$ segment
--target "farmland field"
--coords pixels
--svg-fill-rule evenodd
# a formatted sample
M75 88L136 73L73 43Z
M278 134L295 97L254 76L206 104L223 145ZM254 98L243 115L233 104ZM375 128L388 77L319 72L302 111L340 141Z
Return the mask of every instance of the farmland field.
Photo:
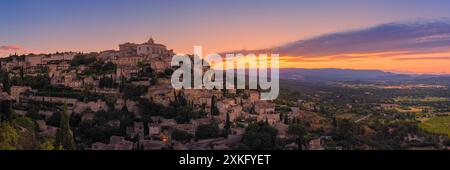
M437 117L431 118L419 124L419 127L423 129L428 132L438 134L448 134L446 135L450 136L450 116L445 116L441 117Z
M438 97L431 97L419 98L403 97L398 97L394 98L394 101L397 102L445 102L450 100L448 98Z
M403 113L407 113L410 112L415 113L419 113L423 111L422 109L414 107L397 107L396 110Z

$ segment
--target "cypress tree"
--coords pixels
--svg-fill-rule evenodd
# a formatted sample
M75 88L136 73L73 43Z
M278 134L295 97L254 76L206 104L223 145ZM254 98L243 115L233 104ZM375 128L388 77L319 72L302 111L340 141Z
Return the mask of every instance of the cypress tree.
M214 94L211 99L211 116L214 115L219 115L220 113L217 107L216 100L216 98Z
M288 124L289 123L289 119L287 114L285 115L284 116L284 124Z
M11 120L12 112L12 102L9 100L4 100L6 101L1 101L0 106L1 104L1 113L0 117L2 122L9 121Z
M229 135L231 132L231 123L229 113L226 114L226 119L224 127L225 132L224 130L224 135L225 137Z
M11 87L9 73L4 73L3 78L3 87L4 91L8 93L9 95L11 92Z
M24 78L24 70L23 65L20 69L20 74L19 72L20 78L23 82Z
M73 138L73 134L71 130L70 131L69 118L67 112L67 105L65 102L64 106L62 114L61 112L60 127L57 133L55 143L55 148L61 148L67 150L72 150L76 149L75 142Z

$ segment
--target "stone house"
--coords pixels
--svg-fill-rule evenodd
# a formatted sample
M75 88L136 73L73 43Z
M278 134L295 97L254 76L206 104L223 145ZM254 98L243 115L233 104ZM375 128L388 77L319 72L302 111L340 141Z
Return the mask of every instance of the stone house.
M257 101L256 103L255 101L254 108L256 113L261 115L262 114L274 114L275 112L275 103L270 102L266 101Z
M161 129L158 125L157 123L149 123L148 126L149 132L149 136L156 136L160 135L161 131Z
M174 88L173 90L171 86L172 85L160 85L158 86L153 86L148 89L148 91L147 98L152 101L156 103L161 104L165 106L167 106L171 103L170 102L175 100Z
M20 94L25 92L33 90L32 89L32 88L28 86L12 86L11 89L11 98L17 102L20 102Z
M139 142L139 146L143 148L141 149L148 150L159 150L163 149L166 145L163 141L153 140L140 140Z
M144 138L144 123L142 122L134 122L134 129L133 133L141 140L145 139Z

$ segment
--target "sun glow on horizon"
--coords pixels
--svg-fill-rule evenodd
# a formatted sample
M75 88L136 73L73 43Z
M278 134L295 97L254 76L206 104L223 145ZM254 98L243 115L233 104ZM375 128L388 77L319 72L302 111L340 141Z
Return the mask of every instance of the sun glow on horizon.
M303 56L287 56L279 55L279 69L288 68L322 69L325 68L347 69L364 70L380 70L389 72L413 74L450 74L450 49L448 52L444 51L440 52L428 52L402 51L392 51L378 52L360 53L338 54L333 55L309 57ZM226 62L233 62L233 65L237 66L238 62L248 63L245 68L261 68L258 63L259 55L249 55L238 61L234 59L228 59L224 58L222 61L211 63L213 68L220 69L225 68ZM270 68L270 53L267 59L269 66L264 68ZM221 64L221 67L214 67ZM239 69L243 68L235 67Z
M353 69L364 70L371 69L395 72L418 74L450 74L450 52L428 52L430 53L407 51L393 51L389 52L379 52L363 54L364 53L346 54L334 55L318 57L302 57L284 56L280 57L280 68L308 68L312 69L325 68Z

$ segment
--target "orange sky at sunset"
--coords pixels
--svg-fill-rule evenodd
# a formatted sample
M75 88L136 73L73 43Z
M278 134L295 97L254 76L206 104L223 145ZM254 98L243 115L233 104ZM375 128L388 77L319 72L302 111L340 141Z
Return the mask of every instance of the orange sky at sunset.
M416 73L439 74L446 74L450 73L450 49L449 52L428 53L416 54L408 54L408 52L391 52L366 54L343 54L339 56L354 56L343 59L336 59L335 56L328 56L312 58L294 57L280 57L280 67L285 68L330 68L353 69L374 69L400 73Z
M68 51L81 52L97 52L105 50L118 49L118 45L125 42L142 43L147 41L149 37L173 50L177 53L193 53L193 47L199 45L203 46L203 54L224 53L231 51L255 52L256 54L273 50L280 55L282 68L331 68L354 69L373 69L403 73L417 73L450 74L450 18L449 1L433 0L436 2L408 0L393 1L389 0L365 1L352 0L336 1L258 1L254 0L240 1L209 1L205 0L183 1L146 1L142 0L128 1L110 1L106 2L86 0L60 2L56 1L44 0L33 2L4 1L0 7L0 20L3 24L0 28L0 58L16 53L51 53ZM18 13L15 9L22 9Z
M280 56L280 68L307 68L311 69L324 68L352 69L371 70L381 70L398 73L417 74L446 74L450 73L450 52L420 53L421 54L405 51L393 51L389 52L368 53L364 54L360 53L356 54L344 54L311 58L298 56ZM258 60L252 57L248 57L243 60L237 62L255 62ZM211 63L215 69L214 63ZM271 63L269 59L267 63Z

